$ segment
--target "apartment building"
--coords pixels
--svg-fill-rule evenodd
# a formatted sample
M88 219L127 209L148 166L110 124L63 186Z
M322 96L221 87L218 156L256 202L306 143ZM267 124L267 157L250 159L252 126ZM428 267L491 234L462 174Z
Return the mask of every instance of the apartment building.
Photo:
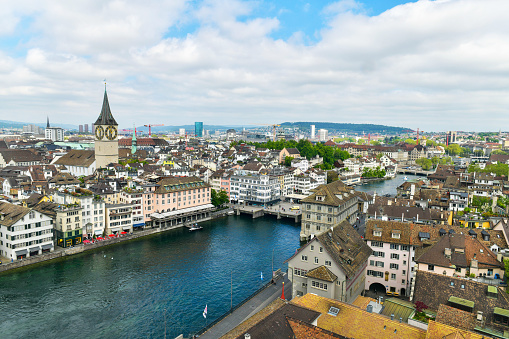
M336 181L329 184L320 186L309 196L301 200L302 206L302 217L300 238L303 240L308 238L312 235L317 235L327 230L345 220L352 223L356 218L358 214L358 204L362 199L361 193L357 192L350 188L340 181Z
M242 175L236 174L231 176L230 181L230 193L231 199L239 202L243 202L260 205L271 204L279 201L281 197L280 184L278 177L269 175Z
M366 227L365 239L372 252L370 256L366 273L366 282L365 286L366 290L372 290L381 291L390 295L403 296L408 296L410 292L410 286L414 271L415 264L414 259L416 246L412 246L412 231L411 224L393 221L367 220Z
M133 212L132 205L128 204L105 204L105 218L106 222L105 231L105 235L117 235L123 232L132 233L133 229Z
M368 258L371 254L371 250L356 231L346 220L338 225L321 234L314 237L288 260L288 276L292 284L292 297L302 296L307 293L312 293L321 296L346 302L352 302L364 289L365 272Z
M141 188L125 187L120 193L119 200L121 204L129 204L132 208L133 228L141 227L145 226L144 216L143 209L143 189Z
M0 202L0 255L13 260L17 260L46 252L53 251L53 223L52 218L34 209L8 203L9 202Z

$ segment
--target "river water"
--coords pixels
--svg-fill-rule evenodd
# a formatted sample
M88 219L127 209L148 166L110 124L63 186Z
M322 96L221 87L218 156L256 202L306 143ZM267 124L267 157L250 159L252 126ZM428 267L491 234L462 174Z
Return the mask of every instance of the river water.
M262 286L270 278L273 254L274 267L286 270L286 265L282 262L291 256L299 246L300 224L295 224L293 220L268 217L253 219L248 216L232 216L202 223L203 230L195 232L176 230L43 264L5 273L0 276L0 338L163 338L166 324L167 338L173 338L182 333L186 336L196 332L206 324L230 309L230 280L233 276L233 305L237 304ZM201 314L208 304L208 316L206 320ZM262 282L260 272L265 278Z
M388 194L394 197L397 193L396 188L406 181L405 178L409 181L426 178L422 176L410 175L404 175L398 174L395 178L387 180L380 181L374 182L368 184L356 186L354 190L370 193L376 192L377 195L384 195Z

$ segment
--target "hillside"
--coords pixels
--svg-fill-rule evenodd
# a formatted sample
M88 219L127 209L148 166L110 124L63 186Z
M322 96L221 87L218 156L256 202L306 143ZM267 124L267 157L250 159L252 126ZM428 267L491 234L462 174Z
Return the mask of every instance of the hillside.
M285 122L281 124L281 128L286 128L297 127L301 130L306 131L310 131L310 125L315 125L315 130L317 131L320 129L326 129L330 132L334 131L338 132L353 133L373 133L396 134L400 133L413 132L411 129L403 127L398 127L382 125L370 124L357 124L343 123L321 122Z

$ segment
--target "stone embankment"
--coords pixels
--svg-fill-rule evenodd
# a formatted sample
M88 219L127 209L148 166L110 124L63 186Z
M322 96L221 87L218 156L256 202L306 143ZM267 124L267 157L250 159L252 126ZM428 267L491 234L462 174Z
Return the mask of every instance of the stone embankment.
M80 244L80 245L68 248L58 248L52 252L46 253L36 256L1 264L0 267L0 272L2 272L27 266L44 262L68 256L77 254L107 246L108 246L135 239L188 226L188 222L181 224L169 227L155 228L151 228L139 231L129 234L117 237L107 239L88 244ZM212 213L210 217L200 220L200 222L206 221L226 216L233 209L226 209Z

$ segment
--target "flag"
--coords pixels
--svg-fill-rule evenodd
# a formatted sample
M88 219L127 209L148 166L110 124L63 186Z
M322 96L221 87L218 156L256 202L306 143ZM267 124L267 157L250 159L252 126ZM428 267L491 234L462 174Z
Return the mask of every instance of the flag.
M260 276L262 281L263 279L263 273L261 271L261 275Z
M206 318L207 316L207 304L203 312L203 317Z

